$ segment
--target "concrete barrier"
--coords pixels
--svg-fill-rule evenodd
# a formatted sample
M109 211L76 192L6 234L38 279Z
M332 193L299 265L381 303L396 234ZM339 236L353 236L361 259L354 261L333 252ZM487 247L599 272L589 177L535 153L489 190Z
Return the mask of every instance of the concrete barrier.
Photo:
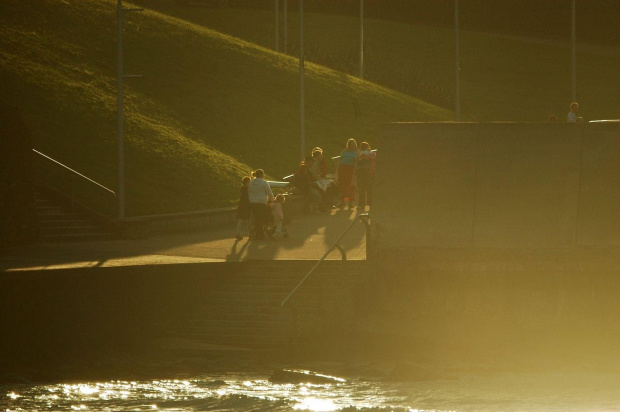
M380 138L371 229L371 255L378 275L376 281L383 290L383 305L414 316L418 325L426 325L428 331L440 324L449 329L464 324L475 325L468 331L481 336L487 326L489 334L533 336L543 330L564 331L574 339L590 335L593 330L618 340L617 325L620 320L620 231L620 124L420 123L384 124Z
M386 126L381 140L382 156L377 160L376 193L377 202L373 209L375 236L381 249L408 247L502 247L506 248L575 247L583 242L592 243L594 225L618 228L618 218L614 214L615 197L620 191L617 184L618 150L613 148L619 138L617 129L615 139L611 130L597 145L585 135L586 125L493 123L489 124L395 124ZM610 238L609 245L617 245L619 231L607 230L605 236ZM596 150L607 152L604 165L592 158ZM603 218L597 211L597 224L590 209L595 204L607 215ZM582 227L579 231L578 219Z
M0 369L9 371L16 366L50 371L72 358L96 358L99 354L111 351L146 348L149 341L158 336L164 336L181 321L187 319L203 304L205 297L227 277L233 276L243 268L241 264L223 263L181 264L49 270L14 273L3 273L0 279L0 322L3 332L0 336Z

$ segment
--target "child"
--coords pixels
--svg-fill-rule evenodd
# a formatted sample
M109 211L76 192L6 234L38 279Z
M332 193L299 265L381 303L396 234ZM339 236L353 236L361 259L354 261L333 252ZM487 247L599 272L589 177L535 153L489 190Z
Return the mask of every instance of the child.
M251 178L247 176L242 178L242 185L240 189L240 198L238 207L237 212L237 217L238 221L237 226L237 231L236 240L242 240L243 238L241 235L241 230L244 223L248 226L248 232L251 233L250 223L251 221L251 211L249 197L248 192L248 188Z
M272 210L273 221L274 227L274 231L272 236L274 240L278 240L282 235L284 218L283 213L283 209L282 205L285 200L284 195L279 194L275 197L275 201L271 204Z

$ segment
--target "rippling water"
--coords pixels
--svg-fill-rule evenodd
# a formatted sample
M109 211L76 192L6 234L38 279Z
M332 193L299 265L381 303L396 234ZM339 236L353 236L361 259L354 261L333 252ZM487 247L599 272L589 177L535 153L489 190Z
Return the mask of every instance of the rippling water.
M311 384L274 384L264 375L219 374L174 380L85 382L66 384L3 386L0 404L3 410L15 411L26 410L104 410L117 411L174 410L277 411L301 410L318 411L357 410L484 410L620 410L620 373L526 374L497 374L461 375L456 380L390 383L371 379L351 379L341 383L315 385Z

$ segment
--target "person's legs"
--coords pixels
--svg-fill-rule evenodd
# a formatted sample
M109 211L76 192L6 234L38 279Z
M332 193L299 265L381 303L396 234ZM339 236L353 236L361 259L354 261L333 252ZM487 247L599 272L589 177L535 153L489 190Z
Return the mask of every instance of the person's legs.
M264 231L266 208L266 204L251 203L252 213L254 219L255 239L264 239L265 235L264 236Z
M368 181L367 194L367 204L370 208L372 204L373 186L373 179L371 176Z
M333 208L335 204L339 206L339 189L336 185L332 183L328 187L325 193L325 200L324 198L326 208L329 210Z
M315 212L320 204L322 199L318 189L316 188L310 188L309 192L308 193L309 198L308 202L309 206L309 212Z
M362 211L365 209L366 205L369 201L368 195L369 187L369 174L364 171L360 171L357 176L358 202L358 208Z
M239 240L243 239L242 238L241 232L244 221L243 219L238 219L237 225L237 229L236 238Z
M252 239L256 238L256 222L254 217L254 213L251 207L250 219L249 217L248 221L249 219L249 223L250 231L249 238Z
M342 202L343 207L348 203L352 202L355 198L355 193L353 185L352 187L353 175L353 170L354 170L352 165L341 165L338 170L338 184L340 191Z
M246 223L249 236L253 235L252 234L252 223L251 219L246 219L245 222Z
M279 240L282 234L283 221L281 220L279 221L274 222L275 228L273 235L272 235L275 240Z

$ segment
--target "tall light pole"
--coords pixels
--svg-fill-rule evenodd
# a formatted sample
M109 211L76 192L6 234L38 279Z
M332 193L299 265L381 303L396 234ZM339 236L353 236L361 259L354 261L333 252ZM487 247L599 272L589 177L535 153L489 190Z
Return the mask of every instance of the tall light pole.
M456 121L460 121L460 56L460 38L459 34L460 30L459 23L459 0L455 0L455 68L456 76L455 105L455 109Z
M576 1L572 0L571 15L571 48L572 70L572 100L574 103L577 99L576 94L576 5Z
M299 60L300 82L300 148L301 160L303 161L305 157L305 78L304 55L304 25L303 8L304 0L299 0L300 28L300 43Z
M125 215L124 171L124 134L123 95L123 39L123 11L122 0L118 0L117 5L118 34L117 45L117 120L118 146L117 150L118 160L118 187L117 191L118 203L118 219L124 219Z
M287 6L288 0L283 0L283 18L284 18L283 22L284 52L286 55L288 52L288 30L287 26L288 16Z
M364 0L360 0L360 79L364 79Z
M279 0L275 0L275 51L279 53Z
M143 8L133 8L125 9L122 5L122 0L118 0L117 3L117 60L117 116L118 150L118 187L117 191L118 205L118 219L124 219L125 215L125 195L124 172L124 107L123 96L124 86L123 79L126 77L142 77L133 75L123 75L123 12L143 11Z

